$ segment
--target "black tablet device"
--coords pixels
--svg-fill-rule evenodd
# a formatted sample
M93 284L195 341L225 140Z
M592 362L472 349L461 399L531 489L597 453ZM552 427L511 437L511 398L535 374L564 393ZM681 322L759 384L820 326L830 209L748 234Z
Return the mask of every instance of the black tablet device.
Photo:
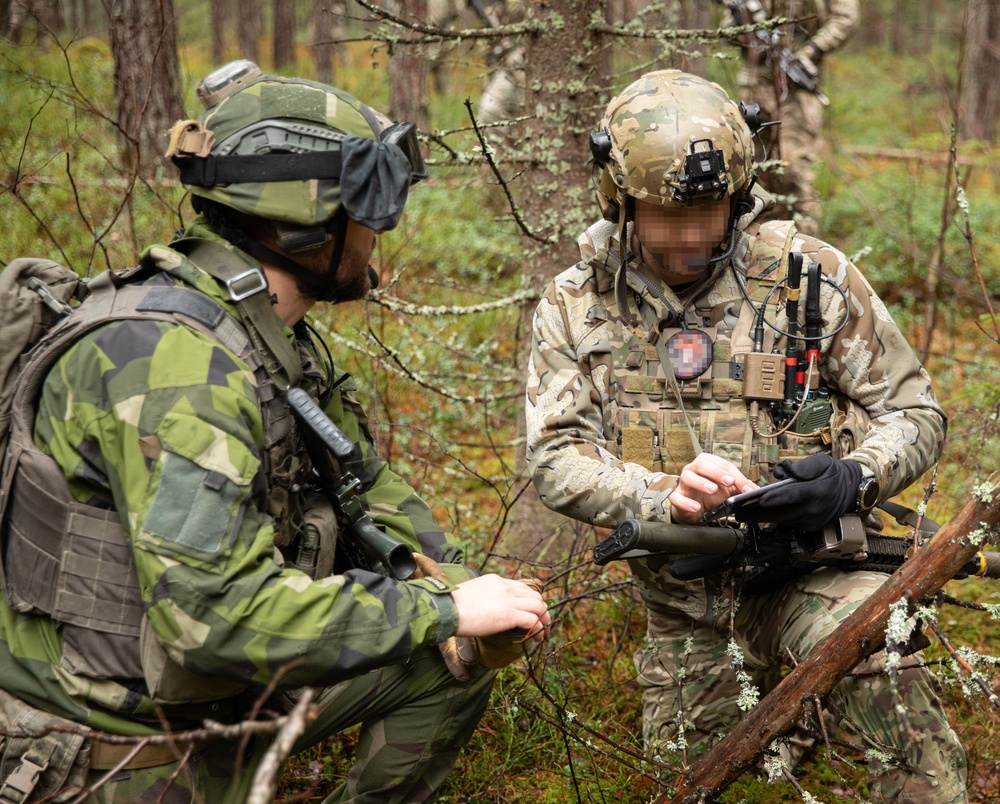
M750 491L731 496L718 506L705 514L703 518L703 522L714 522L733 515L739 521L741 513L758 504L763 493L787 484L797 482L794 478L788 478Z

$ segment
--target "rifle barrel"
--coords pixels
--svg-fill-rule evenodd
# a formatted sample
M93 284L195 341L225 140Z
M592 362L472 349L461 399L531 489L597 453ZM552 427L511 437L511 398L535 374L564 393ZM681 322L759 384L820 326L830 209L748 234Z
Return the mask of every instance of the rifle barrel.
M602 566L612 560L656 553L678 554L695 553L722 556L729 555L742 548L746 537L745 531L736 528L694 525L686 525L629 519L594 548L594 562Z

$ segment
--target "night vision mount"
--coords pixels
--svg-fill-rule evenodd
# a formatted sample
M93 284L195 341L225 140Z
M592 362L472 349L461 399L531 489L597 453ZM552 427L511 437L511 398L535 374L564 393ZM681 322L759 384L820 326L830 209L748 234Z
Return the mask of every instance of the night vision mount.
M728 182L725 176L726 171L725 156L722 150L715 147L711 138L702 138L691 141L684 168L678 177L678 183L673 192L673 200L678 203L692 204L725 198L728 188ZM598 132L591 133L589 139L590 149L596 168L605 168L610 160L612 144L609 130L605 128ZM760 104L739 102L738 108L751 133L751 138L757 138L763 129L779 123L762 123Z

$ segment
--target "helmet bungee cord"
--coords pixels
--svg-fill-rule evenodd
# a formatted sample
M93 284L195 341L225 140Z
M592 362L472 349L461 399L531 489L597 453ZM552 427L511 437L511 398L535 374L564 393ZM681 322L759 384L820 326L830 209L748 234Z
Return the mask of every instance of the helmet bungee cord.
M342 259L349 220L377 232L397 227L411 186L428 176L414 124L393 122L341 89L308 80L263 75L255 63L239 59L206 76L196 91L206 109L197 120L180 121L171 128L167 155L179 169L181 182L192 194L195 210L202 212L218 235L257 258L292 273L319 291L318 299L331 299L330 281L299 263L298 257L317 253L332 240L335 245L329 261L329 276L333 276ZM230 220L229 210L266 221L280 253L244 232Z

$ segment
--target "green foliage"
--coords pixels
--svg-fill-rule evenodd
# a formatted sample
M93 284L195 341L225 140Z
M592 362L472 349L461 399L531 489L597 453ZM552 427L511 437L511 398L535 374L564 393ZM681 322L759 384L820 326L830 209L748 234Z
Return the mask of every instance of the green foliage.
M63 262L82 273L133 264L146 239L167 239L179 221L176 206L183 194L175 185L144 184L123 173L116 131L110 55L106 43L90 38L67 44L65 53L55 47L41 54L32 46L0 45L0 94L9 100L0 129L0 165L5 185L2 199L6 236L0 249L0 265L22 255L48 256Z
M988 149L959 142L960 172L968 196L974 253L954 212L954 179L946 176L950 113L944 90L954 90L956 49L945 39L939 49L918 59L861 49L831 58L828 76L827 134L830 147L821 175L823 235L849 255L867 251L859 262L914 344L924 339L928 262L942 238L935 333L927 364L952 423L930 514L943 522L1000 463L998 344L989 320L981 332L968 324L986 311L972 253L990 295L1000 299L1000 205L995 158ZM519 570L488 555L515 501L522 313L518 303L474 314L405 314L384 303L330 307L316 313L339 366L351 372L368 409L380 450L436 507L437 516L465 540L471 562L509 573ZM548 587L558 623L551 638L529 660L501 672L491 708L443 794L442 801L493 802L648 801L676 775L642 760L640 699L631 658L644 633L643 606L623 566L596 573L583 553L578 564ZM166 240L189 212L167 169L162 182L135 185L119 174L110 55L105 42L88 38L48 52L0 43L0 95L6 102L0 125L0 205L7 234L0 248L0 264L27 253L59 258L83 272L131 264L144 244ZM464 307L505 298L519 291L522 241L496 181L478 165L441 166L449 152L434 142L431 179L415 188L400 228L381 237L374 260L385 294L414 305ZM945 701L969 746L973 790L990 801L990 778L1000 757L994 713L950 684ZM283 795L324 795L345 775L356 734L350 731L292 760L284 778ZM467 127L466 97L476 98L486 67L478 48L451 50L450 91L431 94L435 130ZM338 58L337 84L383 110L388 97L385 50L364 42L345 47ZM194 85L211 69L206 42L208 4L179 1L186 109L197 113ZM863 788L864 771L818 752L795 772L800 784L819 801L836 802ZM949 608L940 623L958 641L986 653L1000 640L999 624L985 613ZM788 782L769 784L750 773L723 795L725 803L795 801L803 798ZM995 604L1000 598L990 583L951 583L949 593ZM444 137L465 163L477 142L466 130ZM708 61L709 75L732 88L735 60ZM310 74L305 51L285 74ZM913 487L903 501L916 506L924 489ZM935 647L930 656L944 660L946 651ZM580 527L581 544L595 535Z

